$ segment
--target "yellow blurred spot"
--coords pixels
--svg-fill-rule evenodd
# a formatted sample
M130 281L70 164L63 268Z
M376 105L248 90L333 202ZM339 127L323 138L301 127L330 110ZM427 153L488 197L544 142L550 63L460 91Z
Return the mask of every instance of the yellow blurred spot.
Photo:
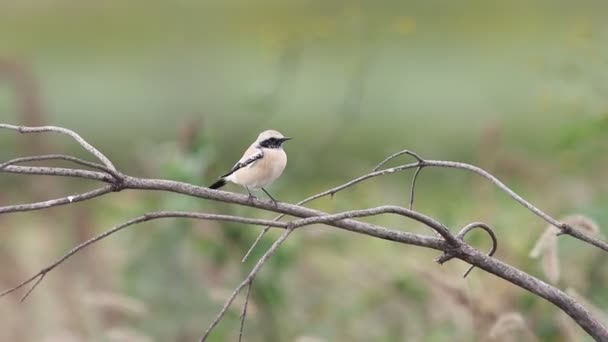
M332 33L336 31L336 25L335 21L330 18L321 18L313 24L311 30L313 35L319 37L323 38L328 36Z
M401 34L406 35L404 34L409 34L415 31L416 27L416 21L414 18L410 17L400 17L394 22L393 26L396 31Z
M265 26L259 26L256 30L256 34L260 43L260 45L266 49L271 50L275 50L280 47L285 36L285 33L280 30L280 28L272 26L268 26L264 25Z

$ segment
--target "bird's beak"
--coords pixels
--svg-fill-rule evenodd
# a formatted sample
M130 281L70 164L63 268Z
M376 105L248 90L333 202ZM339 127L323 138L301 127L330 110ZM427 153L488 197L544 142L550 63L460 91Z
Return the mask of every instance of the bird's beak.
M293 139L294 138L288 137L284 137L280 140L283 142Z

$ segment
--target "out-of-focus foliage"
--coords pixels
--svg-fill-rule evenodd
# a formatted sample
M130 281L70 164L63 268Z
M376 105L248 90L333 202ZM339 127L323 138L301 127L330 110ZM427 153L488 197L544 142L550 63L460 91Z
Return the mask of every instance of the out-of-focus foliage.
M594 219L603 235L608 236L608 156L608 26L605 19L606 5L598 1L420 2L404 1L167 1L92 1L0 1L0 122L62 125L76 130L105 152L121 170L140 176L163 177L207 186L233 164L258 132L271 127L296 138L285 146L290 159L285 174L269 190L282 201L293 202L367 172L388 154L408 148L428 158L466 161L487 169L556 218L578 213ZM245 332L247 341L441 341L499 340L584 341L582 330L549 303L476 269L466 281L460 277L466 265L455 261L441 267L432 262L437 253L314 226L295 233L260 273L254 285ZM245 263L239 262L261 228L224 223L163 220L135 226L94 246L53 272L23 306L16 296L0 300L0 341L192 341L205 329L229 294L278 235L272 230ZM80 241L129 218L153 210L196 210L269 218L274 214L170 194L125 192L88 202L41 212L0 216L0 285L5 288L30 275ZM483 221L495 228L500 240L498 258L546 280L542 262L528 257L546 225L482 179L459 170L424 169L420 175L415 207L455 230L472 221ZM560 271L556 286L572 289L599 312L608 310L608 269L605 253L562 237L556 250ZM330 212L386 204L407 205L411 172L370 181L309 205ZM45 199L93 187L82 180L41 178L0 174L0 205ZM55 136L32 137L0 131L0 161L20 155L64 152L86 157L69 139ZM215 341L236 339L242 296L211 338ZM388 216L368 219L397 229L428 233L428 229L398 217ZM490 244L482 234L473 234L466 239L483 250Z

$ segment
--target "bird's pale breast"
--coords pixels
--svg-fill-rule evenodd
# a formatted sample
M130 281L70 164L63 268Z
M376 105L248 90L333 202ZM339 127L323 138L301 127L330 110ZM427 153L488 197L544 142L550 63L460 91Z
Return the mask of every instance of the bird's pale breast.
M263 149L264 156L250 166L239 170L234 173L233 181L238 184L253 188L259 188L264 187L270 184L280 176L285 168L287 161L286 155L283 149L279 148L280 149Z

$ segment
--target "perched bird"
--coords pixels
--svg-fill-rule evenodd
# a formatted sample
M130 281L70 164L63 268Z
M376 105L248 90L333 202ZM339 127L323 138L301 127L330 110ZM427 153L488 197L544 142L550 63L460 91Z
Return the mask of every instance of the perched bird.
M287 162L287 157L283 147L284 142L291 139L274 130L267 130L259 134L256 140L245 152L239 161L234 165L232 169L209 187L212 189L218 189L230 182L243 186L248 192L250 199L254 197L250 190L255 189L260 189L266 193L272 201L276 203L276 201L264 188L272 183L282 174Z

